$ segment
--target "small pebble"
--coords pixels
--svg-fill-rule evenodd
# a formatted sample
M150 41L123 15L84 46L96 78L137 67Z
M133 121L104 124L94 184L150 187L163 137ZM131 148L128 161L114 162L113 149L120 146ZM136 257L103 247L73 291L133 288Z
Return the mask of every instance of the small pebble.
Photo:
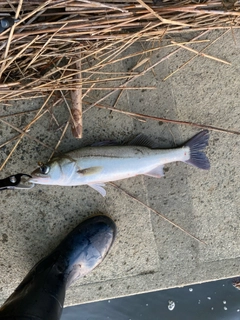
M175 302L173 301L168 301L168 308L170 311L174 310L175 306Z

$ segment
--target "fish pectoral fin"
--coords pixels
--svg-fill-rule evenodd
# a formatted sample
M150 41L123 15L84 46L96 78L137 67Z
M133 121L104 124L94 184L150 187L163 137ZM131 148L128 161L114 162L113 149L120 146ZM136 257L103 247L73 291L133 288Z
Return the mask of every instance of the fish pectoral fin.
M83 169L80 169L76 172L78 173L85 176L96 174L102 171L102 167L101 166L97 166L95 167L91 167Z
M104 184L100 184L101 183L97 184L88 184L88 186L89 186L98 192L104 197L106 196L106 191L103 187L106 185Z
M164 166L162 165L161 165L146 173L144 175L153 177L158 178L160 178L164 176L164 172L163 170Z

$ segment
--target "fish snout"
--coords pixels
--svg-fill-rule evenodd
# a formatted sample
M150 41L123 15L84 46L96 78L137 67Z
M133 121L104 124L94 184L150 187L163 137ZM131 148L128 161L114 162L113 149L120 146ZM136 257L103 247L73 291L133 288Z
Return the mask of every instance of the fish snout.
M40 184L50 184L51 177L50 176L46 174L42 174L39 169L39 168L35 170L31 173L31 179L30 177L28 181L29 183Z

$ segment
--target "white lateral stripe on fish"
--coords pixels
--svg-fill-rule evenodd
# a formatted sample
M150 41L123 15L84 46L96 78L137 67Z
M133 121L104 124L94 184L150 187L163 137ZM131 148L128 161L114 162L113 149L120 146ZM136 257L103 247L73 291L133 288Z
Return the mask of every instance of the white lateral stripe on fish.
M150 176L159 178L164 175L163 170L164 164L177 161L181 161L206 170L210 169L210 164L208 158L202 150L208 145L209 134L208 130L203 130L197 134L180 148L168 149L155 149L149 148L149 142L142 136L133 140L134 145L102 146L95 146L83 148L70 152L58 158L53 159L45 165L41 164L39 168L32 172L32 177L29 182L37 184L67 186L88 185L96 190L104 196L107 193L103 187L105 182L115 181L140 175ZM145 143L148 147L142 145ZM137 146L139 142L141 145Z

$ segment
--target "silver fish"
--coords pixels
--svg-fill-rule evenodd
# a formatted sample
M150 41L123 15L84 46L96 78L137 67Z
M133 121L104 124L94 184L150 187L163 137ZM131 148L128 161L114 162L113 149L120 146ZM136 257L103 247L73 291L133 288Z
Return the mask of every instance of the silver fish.
M210 164L208 158L202 151L208 144L209 134L208 130L203 130L183 145L182 147L170 149L161 149L151 148L148 140L142 136L138 136L129 145L107 146L94 146L82 148L68 153L60 157L53 159L46 164L41 164L39 168L32 172L29 182L37 184L67 186L88 185L99 192L103 196L107 195L104 187L104 183L132 177L139 175L144 175L159 178L164 176L163 168L165 164L177 161L181 161L206 170L210 169Z

